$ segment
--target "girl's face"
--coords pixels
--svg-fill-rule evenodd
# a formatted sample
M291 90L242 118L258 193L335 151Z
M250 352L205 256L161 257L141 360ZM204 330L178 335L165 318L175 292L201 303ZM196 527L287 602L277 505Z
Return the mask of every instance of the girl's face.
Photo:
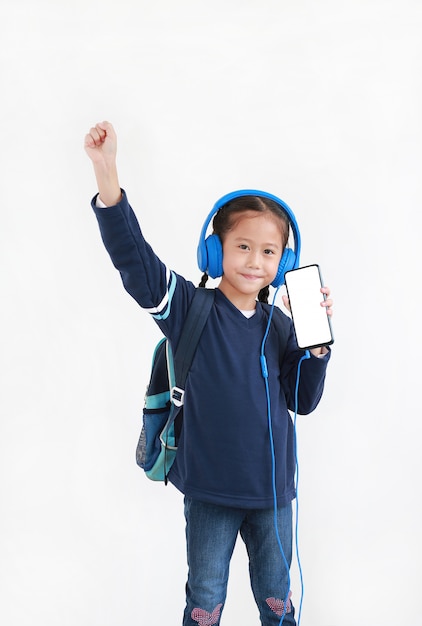
M270 284L275 278L283 251L282 223L271 212L258 213L254 211L246 211L237 218L233 227L225 235L222 243L223 249L223 274L219 288L236 307L243 310L251 310L255 308L255 300L260 290Z

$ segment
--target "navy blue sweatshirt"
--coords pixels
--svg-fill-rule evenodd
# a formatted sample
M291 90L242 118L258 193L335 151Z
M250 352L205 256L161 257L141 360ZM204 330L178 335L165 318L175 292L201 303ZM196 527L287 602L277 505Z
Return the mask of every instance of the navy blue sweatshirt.
M258 301L253 317L247 318L217 288L215 301L199 343L186 386L182 430L176 459L168 478L182 493L199 500L229 506L248 508L265 508L273 506L272 463L265 384L261 373L260 350L268 319L267 313ZM98 220L103 241L115 267L119 270L124 286L131 296L152 315L162 331L176 347L187 311L196 289L194 284L167 268L144 239L136 217L124 193L121 202L114 207L98 208L93 198L92 205ZM294 411L294 396L298 363L304 352L298 349L290 319L284 315L289 330L283 359L280 363L280 338L274 326L270 328L265 351L269 374L272 425L276 463L277 504L282 507L295 497L295 460L292 419L289 411ZM322 395L326 369L330 354L320 358L312 357L301 364L298 414L308 414L314 410Z

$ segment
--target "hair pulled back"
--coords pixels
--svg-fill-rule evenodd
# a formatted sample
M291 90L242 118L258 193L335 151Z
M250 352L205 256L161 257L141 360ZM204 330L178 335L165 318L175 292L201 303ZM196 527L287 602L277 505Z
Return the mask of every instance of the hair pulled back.
M236 197L218 210L213 219L213 233L219 236L222 243L226 234L235 226L238 220L245 211L253 211L261 213L270 212L279 219L282 225L282 239L283 249L286 247L289 235L289 220L283 208L276 202L270 198L250 195ZM269 286L265 286L258 294L258 300L262 302L268 302L269 292ZM199 287L205 287L207 281L209 277L206 271L202 277Z

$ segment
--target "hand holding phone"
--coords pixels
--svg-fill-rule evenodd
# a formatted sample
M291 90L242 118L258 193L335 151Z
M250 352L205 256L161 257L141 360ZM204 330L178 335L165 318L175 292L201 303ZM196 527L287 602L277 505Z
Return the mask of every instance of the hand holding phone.
M326 297L320 292L323 285L320 269L317 263L286 272L285 281L298 346L302 349L310 349L329 345L334 342L330 320L325 307L321 306L321 300Z

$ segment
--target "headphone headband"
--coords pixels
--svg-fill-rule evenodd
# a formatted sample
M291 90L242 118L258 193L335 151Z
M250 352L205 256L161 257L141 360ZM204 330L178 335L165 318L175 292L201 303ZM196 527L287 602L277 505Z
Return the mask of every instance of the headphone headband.
M294 214L288 205L282 200L272 194L263 191L250 189L245 189L231 192L225 195L218 200L207 217L202 228L198 245L197 254L198 265L200 270L209 274L213 279L223 274L222 265L222 246L219 236L214 234L207 237L206 234L211 221L219 209L234 199L244 196L255 196L270 199L279 205L288 218L290 226L292 230L294 241L294 251L289 248L284 250L277 274L272 284L273 286L277 287L284 283L284 272L298 268L300 255L301 243L300 232Z

